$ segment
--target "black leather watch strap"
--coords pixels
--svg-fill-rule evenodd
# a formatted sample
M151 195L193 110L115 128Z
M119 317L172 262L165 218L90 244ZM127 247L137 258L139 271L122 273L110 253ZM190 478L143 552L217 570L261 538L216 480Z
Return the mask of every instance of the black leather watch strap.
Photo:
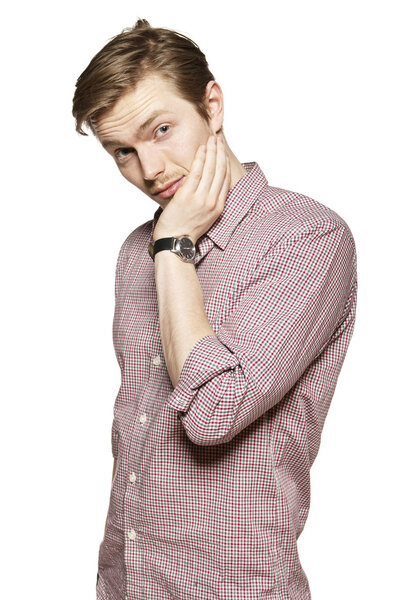
M174 242L175 238L173 237L168 237L166 238L161 238L155 241L154 244L149 243L148 250L150 255L153 261L156 253L162 250L172 250L174 247Z

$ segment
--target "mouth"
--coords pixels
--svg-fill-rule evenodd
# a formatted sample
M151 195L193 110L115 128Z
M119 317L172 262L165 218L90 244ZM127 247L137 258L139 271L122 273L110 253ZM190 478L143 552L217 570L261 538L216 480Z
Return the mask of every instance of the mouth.
M180 179L176 180L170 184L169 183L168 187L163 189L159 192L153 195L163 199L168 198L173 195L184 182L185 176L182 176Z

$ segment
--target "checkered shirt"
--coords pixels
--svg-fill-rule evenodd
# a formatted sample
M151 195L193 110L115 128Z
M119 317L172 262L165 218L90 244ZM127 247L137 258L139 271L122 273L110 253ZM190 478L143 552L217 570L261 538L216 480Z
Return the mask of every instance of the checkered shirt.
M335 211L307 196L269 185L257 162L247 162L246 173L229 192L223 212L197 243L195 268L202 287L206 314L216 335L199 338L187 356L175 389L171 383L163 356L153 262L147 248L162 207L157 208L153 219L137 227L125 240L118 256L115 285L114 346L121 373L121 384L115 403L111 435L113 456L117 459L104 538L100 546L96 592L99 600L310 600L310 587L299 558L296 542L304 527L310 505L310 470L318 451L325 419L354 329L357 293L356 251L353 236L346 222Z

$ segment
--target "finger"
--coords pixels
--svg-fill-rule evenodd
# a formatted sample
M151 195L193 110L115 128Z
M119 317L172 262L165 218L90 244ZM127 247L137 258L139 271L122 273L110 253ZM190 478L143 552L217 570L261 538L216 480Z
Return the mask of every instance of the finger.
M191 192L195 192L198 187L200 181L202 176L203 170L204 165L206 157L206 146L203 144L198 147L198 148L193 159L189 172L182 187L185 185L187 191Z
M203 169L202 177L198 187L198 196L205 201L207 201L210 190L215 174L216 165L217 145L217 141L215 136L210 136L208 140L207 147L206 157Z
M226 178L227 168L227 161L228 155L225 148L222 138L219 138L217 145L216 166L214 179L210 189L209 197L210 203L216 203L218 202L221 190Z

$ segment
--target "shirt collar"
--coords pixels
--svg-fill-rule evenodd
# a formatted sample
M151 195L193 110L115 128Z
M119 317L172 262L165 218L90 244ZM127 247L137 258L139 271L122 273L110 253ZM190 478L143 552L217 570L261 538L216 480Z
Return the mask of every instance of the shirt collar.
M208 237L218 246L224 250L236 226L248 212L259 196L264 187L269 184L257 162L246 162L241 164L245 168L246 172L228 192L223 212L220 215L204 235ZM153 239L153 232L157 221L162 211L162 207L159 207L156 211L152 222L151 239Z

